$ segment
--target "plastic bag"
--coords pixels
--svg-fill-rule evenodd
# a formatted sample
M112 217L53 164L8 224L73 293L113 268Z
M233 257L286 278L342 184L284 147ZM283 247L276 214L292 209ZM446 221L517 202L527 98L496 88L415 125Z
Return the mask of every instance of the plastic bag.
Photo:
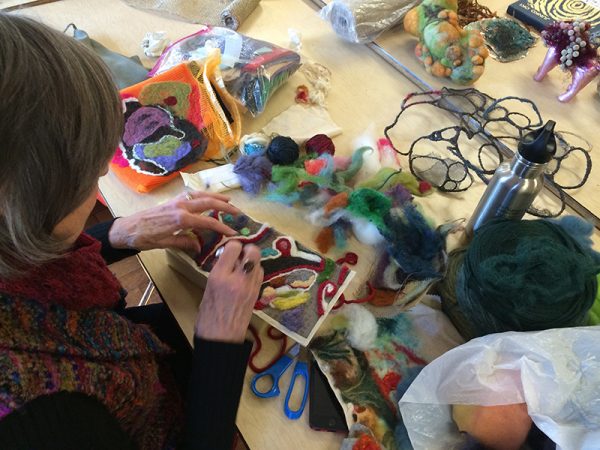
M384 31L399 23L410 9L419 4L421 0L334 0L321 10L321 17L330 22L336 34L348 41L356 43L367 43L373 41Z
M460 448L464 438L453 423L450 405L464 404L488 406L526 403L529 415L538 428L557 444L557 450L600 449L600 344L600 327L580 327L522 333L510 332L480 337L449 351L425 367L399 402L402 417L415 450L424 449L430 450Z
M262 41L248 37L226 28L206 26L199 31L176 42L167 48L148 75L153 76L161 73L183 62L191 60L203 60L212 49L219 48L222 54L221 71L226 88L234 98L255 117L264 111L267 102L271 95L301 66L299 54L287 49Z

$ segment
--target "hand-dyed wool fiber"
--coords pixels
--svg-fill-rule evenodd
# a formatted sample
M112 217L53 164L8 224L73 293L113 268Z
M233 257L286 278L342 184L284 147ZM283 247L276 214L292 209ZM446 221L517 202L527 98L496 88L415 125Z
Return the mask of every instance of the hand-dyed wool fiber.
M596 275L600 268L588 250L583 247L562 227L546 220L530 220L516 221L498 218L477 230L469 246L452 254L447 276L441 285L445 309L464 336L470 338L503 331L528 331L585 325L587 321L587 315L593 303L598 290Z

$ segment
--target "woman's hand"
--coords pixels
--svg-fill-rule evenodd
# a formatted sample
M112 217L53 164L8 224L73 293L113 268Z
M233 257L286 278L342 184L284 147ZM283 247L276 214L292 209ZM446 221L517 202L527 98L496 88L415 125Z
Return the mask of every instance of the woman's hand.
M244 341L255 303L258 297L264 273L260 263L260 249L254 245L242 245L239 241L233 240L226 244L222 253L210 273L202 301L200 305L195 327L195 335L206 340L240 343Z
M221 222L202 213L209 210L216 210L233 214L240 214L239 210L229 203L229 197L220 194L200 192L191 192L187 194L181 194L165 204L125 217L119 218L114 222L109 232L109 241L114 248L129 248L141 250L172 247L195 252L200 252L200 245L196 237L184 231L193 230L210 229L228 236L236 235L235 231Z

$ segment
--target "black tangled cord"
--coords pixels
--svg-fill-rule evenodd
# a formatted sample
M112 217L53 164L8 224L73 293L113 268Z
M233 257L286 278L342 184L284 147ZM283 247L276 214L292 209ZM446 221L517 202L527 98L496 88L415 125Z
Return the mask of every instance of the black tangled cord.
M473 183L476 175L487 184L498 165L504 162L510 155L507 144L515 146L525 134L542 126L543 122L540 112L535 103L528 99L512 96L496 99L474 88L460 89L443 88L439 90L411 93L404 98L399 112L392 123L384 128L384 134L397 153L408 157L411 174L427 181L440 190L446 192L461 192L467 190ZM590 155L591 145L576 134L562 131L556 131L557 152L545 171L546 184L557 193L560 203L559 210L553 212L532 207L527 212L539 217L556 217L565 210L565 190L577 189L587 183L592 167L592 163ZM389 133L395 127L406 110L418 105L430 105L453 114L459 118L459 124L434 131L415 140L406 152L397 149L394 145ZM556 179L564 161L570 156L578 152L583 155L585 162L583 173L578 175L578 182L568 185L559 183ZM458 143L463 136L471 142L477 142L476 157L467 157ZM443 156L432 151L422 153L421 148L427 148L438 142L444 143L449 156ZM509 102L518 102L524 108L529 110L529 115L521 112L513 111L505 105ZM578 138L583 142L583 146L570 144L566 137Z

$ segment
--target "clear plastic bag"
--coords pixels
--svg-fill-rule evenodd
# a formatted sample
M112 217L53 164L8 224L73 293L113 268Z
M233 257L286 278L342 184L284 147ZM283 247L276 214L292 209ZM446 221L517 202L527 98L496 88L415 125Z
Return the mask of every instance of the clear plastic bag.
M222 56L221 71L225 86L231 95L255 117L263 112L270 97L301 65L301 59L298 53L267 42L251 38L226 28L205 26L198 32L181 39L167 48L148 75L153 76L161 73L183 62L194 60L204 60L212 49L219 48Z
M600 344L600 327L579 327L523 333L511 332L490 335L475 339L449 351L425 367L400 400L399 405L403 420L415 450L424 449L430 450L459 448L464 440L451 417L451 404L491 406L525 403L530 417L540 430L556 443L558 450L600 449Z
M321 10L321 17L330 22L335 32L345 40L356 43L367 43L373 41L384 31L401 22L408 11L418 4L421 0L333 0Z

